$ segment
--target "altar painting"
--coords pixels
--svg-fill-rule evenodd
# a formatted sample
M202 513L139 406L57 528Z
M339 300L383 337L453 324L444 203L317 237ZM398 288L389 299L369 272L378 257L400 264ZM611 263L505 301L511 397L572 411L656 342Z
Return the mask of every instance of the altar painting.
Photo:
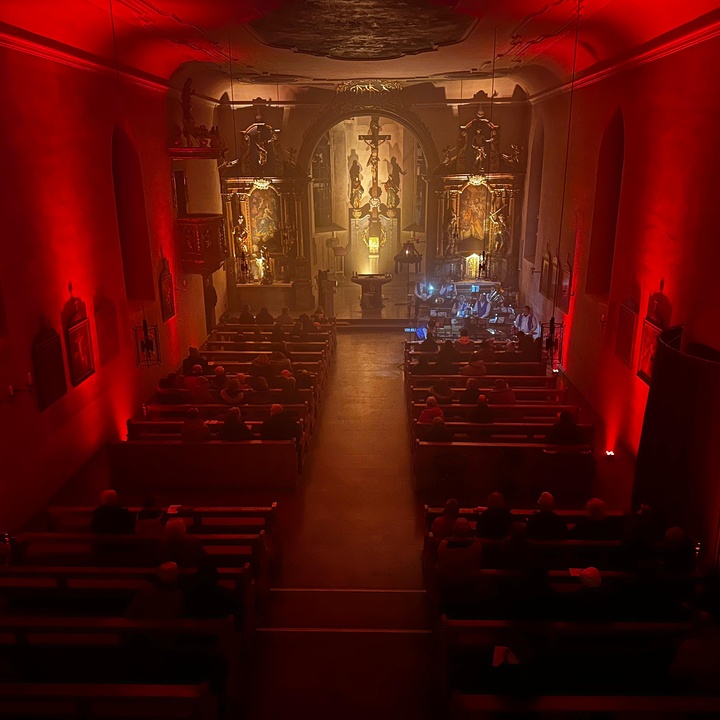
M266 189L254 189L250 195L250 216L251 236L253 244L265 248L269 251L276 252L280 251L280 233L279 229L280 219L280 204L279 197L275 191L270 188Z
M484 186L468 185L462 193L460 199L460 222L459 235L461 239L472 237L481 239L485 236L487 211L490 206L489 190Z

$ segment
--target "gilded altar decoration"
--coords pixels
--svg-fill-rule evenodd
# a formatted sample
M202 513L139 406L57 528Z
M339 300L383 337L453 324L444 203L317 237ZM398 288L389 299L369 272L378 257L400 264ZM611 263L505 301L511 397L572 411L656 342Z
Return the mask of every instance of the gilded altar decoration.
M180 103L182 111L182 126L176 125L173 129L171 140L171 148L181 148L184 138L185 148L205 148L214 150L218 157L224 157L227 152L225 144L220 135L219 126L212 126L208 129L205 124L197 125L192 112L192 97L196 94L193 88L193 79L188 77L182 87Z
M388 93L402 90L403 86L399 81L393 80L380 80L364 79L362 80L354 80L344 81L338 84L336 88L336 93L367 94Z
M277 252L281 250L281 242L278 224L280 213L279 204L279 197L273 189L254 189L250 196L250 221L253 244L270 252Z
M256 121L240 133L240 153L239 162L241 175L247 177L264 178L282 175L284 162L278 146L280 130L274 128L263 120L261 111L258 106ZM262 101L258 97L257 101Z

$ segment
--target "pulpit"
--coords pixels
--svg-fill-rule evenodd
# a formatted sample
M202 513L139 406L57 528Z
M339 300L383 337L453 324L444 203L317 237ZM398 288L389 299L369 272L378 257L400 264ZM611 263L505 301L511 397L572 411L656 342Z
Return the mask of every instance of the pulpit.
M204 274L209 274L218 270L228 255L223 215L217 214L193 214L177 218L177 232L180 248L182 268L185 273Z

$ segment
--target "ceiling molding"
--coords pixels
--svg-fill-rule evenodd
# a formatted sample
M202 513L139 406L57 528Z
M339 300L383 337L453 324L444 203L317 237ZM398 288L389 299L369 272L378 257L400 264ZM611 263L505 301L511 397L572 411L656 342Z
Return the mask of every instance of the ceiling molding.
M695 27L679 36L669 39L665 36L656 39L645 45L643 50L637 52L614 64L597 70L591 70L583 74L573 82L569 81L555 88L535 94L529 98L532 104L537 104L567 93L572 89L576 90L587 87L638 67L649 64L716 38L720 36L720 17L699 28Z
M81 54L80 51L38 36L27 34L18 34L18 29L0 23L0 46L28 55L76 69L115 78L121 78L151 91L165 93L170 89L170 85L164 79L134 71L124 67L118 68L90 55Z

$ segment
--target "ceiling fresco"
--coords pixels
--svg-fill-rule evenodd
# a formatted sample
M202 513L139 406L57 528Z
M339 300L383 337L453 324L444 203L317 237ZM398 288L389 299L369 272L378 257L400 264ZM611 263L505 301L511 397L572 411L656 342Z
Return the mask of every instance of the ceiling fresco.
M291 49L296 52L343 60L368 60L389 59L426 52L462 41L477 20L467 14L456 14L452 8L424 0L302 0L277 9L250 23L249 28L263 42L271 46Z

